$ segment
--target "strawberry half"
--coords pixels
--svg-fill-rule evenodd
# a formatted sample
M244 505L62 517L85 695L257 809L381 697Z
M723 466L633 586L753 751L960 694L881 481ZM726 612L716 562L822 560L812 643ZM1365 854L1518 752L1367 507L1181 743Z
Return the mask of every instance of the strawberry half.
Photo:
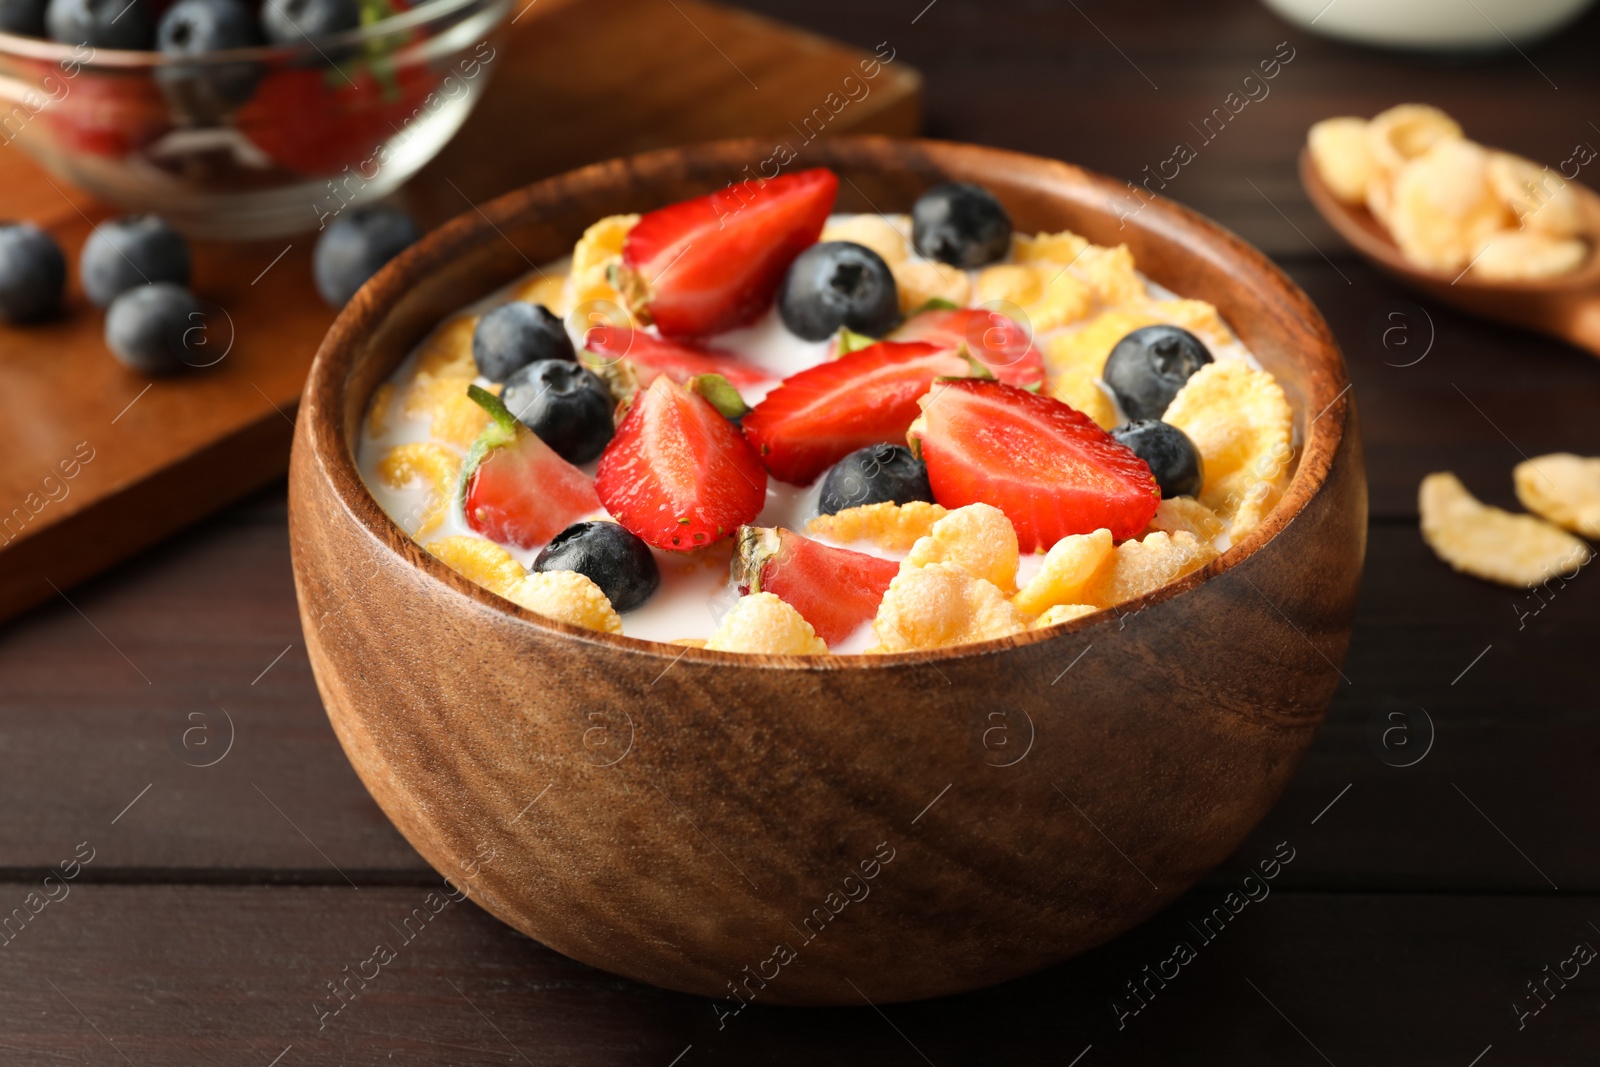
M601 501L619 524L648 543L664 550L690 550L730 536L759 513L766 499L766 475L759 458L734 425L701 396L662 374L638 394L599 463L595 484Z
M527 549L546 543L569 525L601 507L593 480L546 445L540 438L510 414L498 397L474 385L467 390L472 399L487 411L493 420L475 441L463 466L462 504L468 527L494 541Z
M696 337L713 335L745 325L760 317L769 307L787 269L799 253L816 242L834 203L839 179L828 169L813 169L768 180L752 180L733 184L712 194L668 206L644 215L626 236L618 285L636 311L642 310L666 337Z
M736 387L758 385L772 380L774 376L760 368L744 362L733 354L658 337L645 331L619 327L599 326L588 330L584 348L601 357L607 366L625 361L632 369L639 388L646 387L663 374L682 385L701 374L719 374Z
M893 339L924 341L953 348L965 345L968 352L998 380L1004 383L1037 391L1047 380L1042 354L1032 343L1026 331L1013 320L998 312L982 308L929 310L913 316L891 335Z
M884 341L796 373L770 392L741 423L746 437L757 449L768 470L779 480L805 486L834 463L858 448L881 443L899 443L919 413L918 401L938 378L971 374L974 365L952 349L925 342L904 343Z
M824 544L788 530L745 526L739 530L736 554L731 568L734 581L741 593L770 592L793 606L827 644L835 645L874 617L884 594L901 566L897 561Z
M1107 527L1118 541L1136 536L1147 527L1160 501L1160 490L1147 464L1088 418L1062 402L995 381L967 379L943 382L922 401L923 413L907 434L912 448L925 460L936 501L951 509L982 501L999 508L1012 520L1023 552L1047 549L1063 537Z

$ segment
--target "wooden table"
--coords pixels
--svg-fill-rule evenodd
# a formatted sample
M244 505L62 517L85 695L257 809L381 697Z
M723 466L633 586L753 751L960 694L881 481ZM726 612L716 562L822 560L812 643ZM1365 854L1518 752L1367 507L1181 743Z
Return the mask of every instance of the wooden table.
M1372 491L1370 552L1357 633L1328 722L1281 803L1226 867L1140 929L1071 963L1005 986L943 1002L818 1011L752 1008L720 1030L709 1002L632 984L560 958L463 903L444 909L322 1029L316 1007L439 883L383 818L347 766L318 705L294 609L281 485L0 629L0 918L24 908L0 941L0 1064L274 1064L977 1064L1530 1064L1592 1062L1600 1030L1600 966L1565 982L1546 977L1583 942L1600 947L1600 692L1595 669L1600 580L1588 573L1541 602L1453 574L1429 554L1416 531L1415 486L1427 471L1453 468L1485 499L1513 506L1509 469L1523 456L1561 449L1600 455L1600 364L1570 349L1424 306L1353 259L1311 212L1294 179L1293 156L1312 120L1421 98L1446 106L1480 139L1559 163L1579 140L1596 144L1599 12L1548 44L1471 65L1381 55L1320 41L1278 22L1255 2L1043 4L1012 0L864 5L846 0L765 0L762 11L868 47L885 40L927 74L929 133L1039 152L1130 177L1155 164L1285 39L1294 52L1265 99L1247 106L1167 190L1270 252L1317 300L1346 349L1363 420ZM1263 900L1249 904L1210 942L1192 927L1283 841L1295 856ZM1162 986L1152 978L1181 939L1197 956ZM1412 344L1386 348L1376 338L1399 323ZM73 881L45 877L78 854ZM1141 1011L1126 983L1148 983ZM683 64L723 62L710 49Z

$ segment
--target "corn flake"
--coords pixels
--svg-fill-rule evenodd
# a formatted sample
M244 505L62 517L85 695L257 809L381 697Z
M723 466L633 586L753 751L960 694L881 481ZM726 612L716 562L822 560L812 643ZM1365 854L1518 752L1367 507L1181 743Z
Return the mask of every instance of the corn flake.
M958 565L936 562L922 567L903 565L884 596L872 625L879 643L872 651L885 653L937 648L1011 635L1027 629L1029 621L992 582L973 577Z
M1586 458L1567 453L1558 453L1538 457L1518 464L1513 473L1518 500L1529 510L1575 533L1591 539L1600 539L1600 458Z
M1080 593L1081 602L1102 607L1111 607L1144 595L1169 584L1207 564L1218 555L1214 546L1187 533L1155 533L1146 535L1142 541L1127 541L1116 547Z
M866 247L875 252L891 267L907 260L910 253L909 241L905 235L909 230L909 219L903 222L872 214L860 214L827 224L821 233L820 241L847 241Z
M1466 140L1448 139L1439 142L1425 154L1405 164L1396 178L1389 220L1391 234L1404 255L1415 263L1438 271L1457 271L1470 262L1476 248L1486 236L1510 225L1514 217L1489 187L1487 172L1488 154L1482 147Z
M1524 227L1552 237L1574 237L1583 231L1581 205L1576 191L1555 171L1513 154L1491 151L1487 166L1487 178L1493 192Z
M514 290L513 299L544 306L559 318L564 318L572 309L567 300L567 275L541 273L539 276L524 282Z
M919 567L934 563L953 564L1009 593L1015 591L1019 556L1018 540L1011 522L999 509L987 504L976 503L952 511L933 524L929 534L914 543L901 567Z
M566 623L598 632L622 633L621 619L599 586L586 576L576 571L530 572L501 595L530 611Z
M1049 369L1054 373L1074 368L1093 378L1100 378L1111 351L1120 340L1136 329L1159 323L1161 319L1150 309L1114 309L1100 313L1076 331L1051 337L1045 342L1043 354Z
M1105 305L1119 305L1145 297L1145 287L1136 270L1132 253L1125 244L1109 248L1091 244L1082 250L1071 269L1088 284L1096 297Z
M877 503L844 509L834 514L817 515L808 525L808 532L841 543L867 541L887 551L907 551L918 540L930 534L934 525L949 513L937 504L917 501L901 505L890 502Z
M1280 490L1288 484L1293 414L1282 389L1271 375L1235 359L1206 364L1184 384L1162 418L1185 432L1200 453L1204 469L1204 483L1199 499L1202 504L1229 517L1239 511L1256 483L1265 482Z
M1068 605L1057 605L1048 609L1031 624L1031 629L1042 629L1071 621L1096 612L1101 609L1091 605L1072 604Z
M1582 239L1554 237L1533 229L1500 231L1490 234L1479 246L1473 258L1471 272L1476 277L1497 280L1529 280L1555 276L1576 270L1589 256L1589 247Z
M1151 300L1150 307L1159 320L1185 329L1198 336L1209 345L1217 346L1233 343L1234 337L1215 306L1206 301L1194 299Z
M957 306L965 306L971 297L971 284L967 274L957 268L933 261L909 259L890 266L896 282L902 312L908 314L918 310L931 300L945 300Z
M1312 161L1323 182L1338 199L1351 204L1364 203L1368 185L1374 175L1375 165L1368 137L1368 123L1364 119L1352 117L1337 117L1316 122L1308 133L1308 147Z
M1085 238L1069 230L1053 234L1041 233L1031 237L1019 234L1013 236L1012 259L1019 263L1049 263L1064 266L1071 265L1091 243Z
M388 432L390 408L395 394L395 385L391 382L384 382L377 387L369 405L366 427L367 434L372 437L381 437Z
M413 538L420 541L437 528L445 516L461 467L460 457L445 446L427 442L414 442L397 446L389 451L378 464L378 473L385 483L393 488L403 488L418 479L425 481L431 490L426 506L418 518L417 527L412 533Z
M594 301L606 301L621 305L623 300L611 283L610 268L619 263L627 235L640 218L637 214L606 216L588 227L573 249L568 296L571 308Z
M1371 159L1379 169L1393 174L1411 160L1420 157L1442 141L1462 139L1463 131L1457 122L1439 108L1421 104L1402 104L1391 108L1374 117L1366 126Z
M477 369L472 353L472 340L478 316L458 315L438 327L420 346L417 370L417 377L473 379L477 376Z
M1589 549L1582 541L1541 518L1511 513L1480 503L1451 472L1429 474L1422 482L1418 493L1422 536L1435 553L1454 569L1495 583L1524 588L1536 586L1559 574L1573 573L1589 559Z
M463 535L438 538L427 546L427 550L449 567L475 583L500 595L505 595L527 575L526 570L506 549L492 541L479 537Z
M1176 497L1162 499L1146 532L1188 533L1201 541L1211 541L1229 525L1224 520L1208 507L1191 497Z
M743 596L727 613L704 647L709 650L780 655L819 655L828 653L826 645L796 609L772 593L760 592Z
M471 381L459 378L436 378L418 377L407 390L404 411L407 417L428 417L431 436L464 448L470 446L490 421L490 416L466 393ZM498 394L503 387L496 383L489 391Z
M1113 550L1113 539L1109 529L1101 529L1088 534L1068 536L1056 542L1046 555L1041 568L1012 600L1013 605L1027 615L1036 616L1063 605L1081 604L1083 590Z
M1051 374L1051 395L1091 418L1099 427L1108 431L1119 425L1120 421L1112 399L1099 384L1095 377L1076 367L1066 367Z

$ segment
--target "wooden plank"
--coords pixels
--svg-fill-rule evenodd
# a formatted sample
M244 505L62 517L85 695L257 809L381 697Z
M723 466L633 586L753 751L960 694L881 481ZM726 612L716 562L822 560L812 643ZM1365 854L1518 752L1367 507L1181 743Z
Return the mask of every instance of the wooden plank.
M0 326L0 423L9 428L0 464L0 619L40 601L281 475L287 466L288 428L310 360L334 314L316 297L309 273L313 234L250 244L199 243L195 248L195 290L226 313L209 342L227 355L205 371L153 382L118 365L104 349L101 314L89 305L74 280L78 253L94 222L111 211L44 173L18 150L0 155L0 187L7 190L7 213L32 218L57 236L74 271L64 316L50 324L24 329ZM870 55L760 18L687 0L673 6L642 0L543 0L511 29L487 96L450 148L412 183L411 205L425 229L470 208L472 202L587 161L680 141L779 132L827 99ZM919 120L920 77L902 61L885 66L873 59L875 74L824 130L911 133ZM766 83L766 93L751 89L747 75ZM613 30L593 33L597 18Z
M719 1024L712 1002L637 985L566 960L511 932L470 904L428 898L429 888L257 888L79 884L24 923L5 946L0 991L9 1011L0 1046L8 1062L193 1065L224 1062L299 1067L392 1063L507 1064L902 1064L1085 1063L1288 1064L1467 1065L1490 1045L1498 1063L1587 1062L1600 1005L1600 976L1586 966L1519 1030L1511 1007L1545 966L1558 967L1578 942L1600 943L1590 923L1600 897L1323 896L1272 890L1202 939L1192 927L1223 904L1219 893L1190 894L1131 935L1049 971L984 992L919 1004L868 1006L821 1011L751 1007ZM1195 958L1151 982L1143 1010L1119 1018L1113 1005L1135 1006L1125 987L1162 967L1179 941L1189 943ZM120 847L115 832L96 831L94 869ZM21 906L30 885L0 884L0 904ZM327 985L357 973L342 1007ZM392 955L388 964L367 963L381 944Z

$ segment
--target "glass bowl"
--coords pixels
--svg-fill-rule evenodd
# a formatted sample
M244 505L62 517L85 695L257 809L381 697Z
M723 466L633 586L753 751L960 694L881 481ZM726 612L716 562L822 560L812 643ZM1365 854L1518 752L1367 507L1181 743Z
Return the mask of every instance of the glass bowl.
M431 0L352 31L293 46L234 49L178 60L160 53L108 50L0 33L0 141L21 145L48 170L124 211L159 214L193 237L212 239L252 239L322 228L341 212L388 195L429 161L457 131L478 101L503 50L498 39L512 0Z

